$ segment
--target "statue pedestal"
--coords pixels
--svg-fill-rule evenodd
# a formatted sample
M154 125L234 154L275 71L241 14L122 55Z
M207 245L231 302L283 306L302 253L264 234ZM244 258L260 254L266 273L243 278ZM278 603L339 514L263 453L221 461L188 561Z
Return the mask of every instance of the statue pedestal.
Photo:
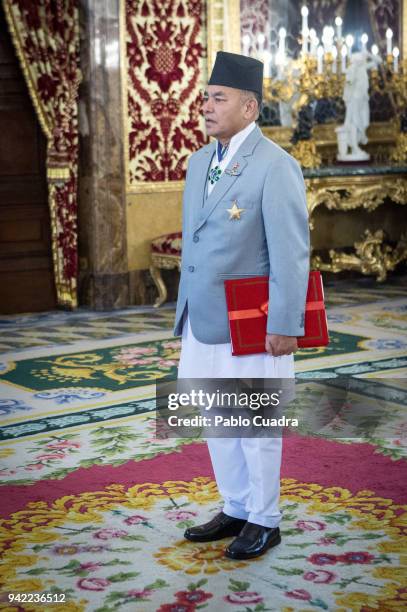
M366 161L370 160L370 155L366 152L362 150L360 151L362 152L352 153L348 153L344 155L337 155L337 160L341 162L355 162Z
M367 161L371 158L369 154L358 147L357 146L357 150L348 153L349 143L349 135L348 131L345 126L339 126L335 131L337 135L338 149L337 160L341 162L354 162Z

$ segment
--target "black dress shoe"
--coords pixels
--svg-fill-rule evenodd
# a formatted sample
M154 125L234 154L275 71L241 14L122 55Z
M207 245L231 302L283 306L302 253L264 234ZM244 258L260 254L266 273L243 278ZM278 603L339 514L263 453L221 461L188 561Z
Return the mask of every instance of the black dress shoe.
M225 556L232 559L248 559L260 556L273 546L278 545L281 541L280 531L278 527L274 528L270 528L259 525L253 523L247 522L241 532L225 550Z
M185 531L184 536L187 539L194 542L208 542L238 535L246 523L246 520L234 518L220 512L212 520L207 523L189 528Z

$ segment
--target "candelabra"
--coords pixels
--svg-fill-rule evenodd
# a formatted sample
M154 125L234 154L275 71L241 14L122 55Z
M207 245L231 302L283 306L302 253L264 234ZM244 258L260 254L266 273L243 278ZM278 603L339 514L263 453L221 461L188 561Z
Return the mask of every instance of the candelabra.
M352 57L352 48L355 42L352 34L342 38L342 20L339 16L335 18L336 35L333 27L324 26L321 45L314 29L308 29L308 9L304 5L301 10L302 20L301 36L299 40L301 51L297 59L288 58L285 48L286 30L280 27L278 50L275 57L275 67L272 63L272 56L269 50L265 49L265 35L259 35L259 58L263 60L265 65L264 94L266 102L284 103L284 113L290 112L296 123L292 138L293 148L292 152L304 167L318 167L321 161L316 149L316 144L312 137L312 115L307 110L311 102L324 99L343 98L347 68ZM389 28L386 33L387 45L387 58L379 68L375 67L370 74L371 90L389 93L397 113L401 117L400 132L393 154L392 159L399 161L406 160L407 144L407 67L405 62L399 63L399 48L392 48L392 32ZM364 33L361 37L361 51L367 53L368 36ZM373 44L371 52L376 64L380 62L378 46ZM248 52L250 41L246 34L243 41L243 51Z
M325 55L325 69L322 73L318 68L316 57L307 56L292 61L289 70L280 69L277 78L265 77L264 82L264 95L266 102L289 102L293 99L292 108L293 114L297 121L293 137L293 154L301 163L305 167L319 167L321 159L316 150L316 144L312 137L312 122L309 130L301 122L301 109L305 109L311 101L338 97L342 95L346 75L338 71L337 59L332 52ZM303 116L309 116L304 111Z

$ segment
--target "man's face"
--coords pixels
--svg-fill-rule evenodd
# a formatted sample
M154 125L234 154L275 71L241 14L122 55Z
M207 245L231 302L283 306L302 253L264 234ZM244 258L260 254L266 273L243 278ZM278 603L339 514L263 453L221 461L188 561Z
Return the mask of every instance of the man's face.
M204 93L203 112L207 134L221 140L227 141L235 134L243 129L248 125L251 114L247 107L247 103L242 100L242 94L241 90L229 87L216 85L208 85Z

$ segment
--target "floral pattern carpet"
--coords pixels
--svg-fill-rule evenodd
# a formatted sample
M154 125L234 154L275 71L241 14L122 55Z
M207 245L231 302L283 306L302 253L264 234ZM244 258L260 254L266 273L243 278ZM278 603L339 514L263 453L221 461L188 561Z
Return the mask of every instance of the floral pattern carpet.
M206 446L200 439L163 439L155 437L155 381L176 371L181 343L172 336L173 304L160 309L130 308L112 313L75 312L1 317L0 322L0 452L1 464L0 545L2 552L0 607L6 610L131 611L190 612L201 609L243 612L332 610L336 612L386 610L398 612L407 606L406 572L407 436L406 406L407 340L406 278L396 277L381 286L366 278L354 283L337 282L326 290L331 341L327 349L299 352L296 361L301 406L320 407L321 385L328 376L335 386L351 376L353 404L363 402L378 410L378 418L367 432L338 420L322 431L301 430L285 439L282 473L282 543L262 558L248 562L230 561L223 556L225 541L197 545L182 539L183 529L211 518L221 507ZM380 405L367 382L391 389L391 404ZM45 593L66 598L63 603L28 601L27 594ZM9 593L26 593L26 601L9 602Z

